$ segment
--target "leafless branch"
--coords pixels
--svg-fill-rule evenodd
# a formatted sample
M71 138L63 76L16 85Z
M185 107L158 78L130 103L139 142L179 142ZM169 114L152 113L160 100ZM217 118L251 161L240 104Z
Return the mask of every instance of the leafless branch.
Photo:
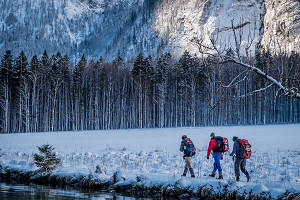
M210 103L209 104L210 108L209 112L210 112L216 108L222 101L224 97L225 91L223 91L221 96L217 102L213 105Z
M218 63L234 63L242 67L247 68L245 69L253 72L263 78L271 82L271 85L274 85L284 92L285 95L290 96L296 99L300 100L300 95L298 92L297 88L293 87L294 88L289 88L283 85L282 82L283 77L281 77L280 81L277 80L271 76L261 70L255 66L244 63L240 54L240 49L242 37L242 32L240 29L239 35L237 35L234 27L233 20L232 21L232 28L236 45L235 47L235 51L237 54L237 58L232 57L227 55L223 53L217 48L216 43L215 37L211 37L210 41L211 43L211 47L207 46L208 45L203 45L203 39L201 38L193 38L192 43L196 44L198 48L200 53L210 56L216 59ZM238 75L237 77L233 79L229 85L229 86L240 76ZM211 52L204 51L203 47L204 48L210 50ZM264 91L263 87L260 91ZM285 69L282 69L282 73L283 71ZM287 83L284 84L287 85Z
M249 30L248 34L247 43L245 47L245 52L247 57L249 57L249 50L252 46L256 35L256 32L255 32L257 28L256 21L255 19L254 21L253 32L253 36L251 32L251 27L249 24Z
M241 61L241 57L240 50L242 38L242 29L240 26L239 31L239 35L237 36L236 32L236 28L234 26L233 20L234 22L233 18L231 21L232 29L234 37L235 43L235 51L240 61Z
M275 84L273 83L271 83L271 84L264 88L261 88L248 93L240 96L238 96L242 98L253 95L260 92L267 90L269 88Z
M221 84L222 87L224 88L228 88L232 86L233 84L237 85L236 84L240 83L240 82L245 80L247 76L249 70L247 69L245 70L238 75L233 79L232 80L229 84L225 86L226 85ZM239 80L240 81L234 82L241 76L246 72L247 72L243 79Z
M300 100L300 95L297 90L296 88L288 88L284 86L279 82L275 79L267 74L256 67L246 64L242 62L237 61L233 59L232 58L231 62L235 63L243 67L252 71L258 75L266 79L272 83L285 93L285 95L289 96L293 96L292 97Z

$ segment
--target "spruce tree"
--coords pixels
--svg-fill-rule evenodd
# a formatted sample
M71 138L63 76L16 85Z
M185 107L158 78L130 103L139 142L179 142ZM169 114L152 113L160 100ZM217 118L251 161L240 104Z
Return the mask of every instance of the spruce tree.
M73 114L74 112L73 119L74 117L73 124L73 129L77 130L81 130L83 129L82 116L82 111L84 102L84 97L85 93L83 85L83 75L84 71L87 66L87 61L84 54L83 55L81 59L77 65L75 67L73 74L72 93L73 96L72 97L74 103L73 108Z
M144 68L144 58L142 54L140 53L134 63L134 68L133 66L132 74L136 80L136 81L141 82L142 79L145 71Z
M24 132L22 131L28 132L29 130L30 123L29 122L29 104L28 100L30 97L30 90L29 88L30 86L28 81L29 69L27 58L24 52L22 51L19 56L15 59L15 63L13 69L13 74L12 97L15 110L14 109L13 115L14 113L16 120L17 118L17 132Z
M42 87L42 66L40 61L39 60L37 55L35 54L32 58L30 64L30 75L29 75L31 82L32 86L31 99L32 104L31 109L31 115L30 113L31 119L31 125L32 123L31 129L33 132L37 132L39 128L38 125L39 118L41 117L39 114L39 105L41 105L41 101L40 94L43 92L40 90Z
M16 81L19 81L28 76L29 72L29 67L27 58L24 52L22 50L20 54L17 58L16 58L13 72L13 76Z
M39 60L37 55L35 54L32 58L30 64L30 71L35 74L37 74L42 69L41 62Z
M37 167L40 167L40 171L45 172L50 172L56 169L57 165L61 164L61 159L57 158L55 151L54 153L54 147L51 145L47 144L39 147L38 147L40 154L36 154L34 155L35 165L36 163Z
M7 84L12 80L13 76L13 58L12 54L10 50L7 50L1 61L1 65L0 76L1 80L5 81L6 85Z
M47 69L50 64L49 61L49 57L47 51L45 50L42 57L41 63L43 68L46 69Z
M12 54L10 50L7 50L3 57L1 61L0 78L0 88L2 92L0 94L0 127L2 127L1 133L7 133L11 132L11 121L12 121L11 117L11 113L13 113L12 107L13 109L12 100L12 93L13 73L13 58Z

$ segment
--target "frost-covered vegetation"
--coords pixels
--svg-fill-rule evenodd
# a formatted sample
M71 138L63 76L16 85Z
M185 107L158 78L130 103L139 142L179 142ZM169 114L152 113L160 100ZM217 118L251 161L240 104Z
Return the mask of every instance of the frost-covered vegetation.
M193 190L204 185L211 187L215 190L220 186L228 185L230 190L235 190L239 193L252 191L252 194L265 193L274 197L283 196L286 191L294 193L300 192L300 171L299 167L300 157L300 151L298 143L299 136L293 133L299 132L299 125L284 125L280 126L265 126L251 127L247 126L235 127L221 127L162 129L129 130L90 132L25 134L17 135L1 135L1 148L5 149L2 159L3 166L27 171L37 169L34 165L34 153L38 144L46 140L53 143L58 157L62 159L62 164L53 172L52 176L71 177L75 178L82 177L88 181L99 180L103 181L115 179L118 184L132 184L137 182L142 183L148 187L157 186L175 185ZM248 139L252 146L253 152L252 157L247 160L247 168L251 177L251 182L247 184L245 176L241 175L241 182L236 183L234 173L232 158L226 153L222 162L224 180L220 181L207 176L212 171L213 161L212 157L207 161L206 156L207 147L209 140L209 134L211 130L230 139L235 135ZM197 148L197 154L192 160L196 178L192 179L188 178L181 180L184 164L179 147L182 133L186 133L193 141ZM28 142L24 139L29 137ZM97 168L102 170L96 172Z

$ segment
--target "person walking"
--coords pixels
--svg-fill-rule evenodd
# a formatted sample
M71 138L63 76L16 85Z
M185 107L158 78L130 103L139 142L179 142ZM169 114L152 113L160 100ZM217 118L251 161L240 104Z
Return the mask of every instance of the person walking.
M191 160L193 155L195 155L195 148L191 140L186 136L188 135L183 135L180 147L180 151L184 153L183 159L185 160L185 166L184 171L182 175L184 177L185 177L189 169L192 178L195 178L194 172L191 164Z
M214 177L215 177L217 169L218 170L219 175L218 179L223 179L222 170L220 160L224 159L223 158L223 154L222 152L218 150L218 145L217 136L216 138L215 133L212 132L210 135L211 140L210 140L208 149L207 154L207 158L208 160L211 153L211 151L213 151L214 163L214 168L212 172L209 176Z
M250 180L250 176L247 170L246 169L246 157L244 156L244 149L243 149L242 148L242 144L240 143L241 139L240 139L236 136L233 137L234 146L233 144L233 149L230 155L231 156L233 156L233 161L235 156L235 159L234 165L236 180L237 182L240 181L240 169L245 174L247 178L247 182L251 181ZM241 153L242 149L243 151Z

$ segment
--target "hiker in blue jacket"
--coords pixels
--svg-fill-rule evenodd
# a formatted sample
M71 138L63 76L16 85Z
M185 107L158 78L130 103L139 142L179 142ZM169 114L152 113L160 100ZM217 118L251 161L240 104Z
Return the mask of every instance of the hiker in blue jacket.
M236 136L234 136L233 139L234 144L233 146L233 150L230 155L231 156L235 156L232 158L236 157L235 160L234 164L236 180L237 182L240 181L240 169L245 174L247 178L247 182L251 181L250 180L250 177L248 172L245 167L246 167L246 159L241 152L241 148L242 144L240 143L240 139Z
M185 168L183 173L182 176L185 177L189 169L192 178L195 178L194 172L192 167L191 164L192 155L191 154L188 150L188 142L186 141L191 140L186 136L188 135L183 135L182 137L182 141L180 147L180 151L184 153L183 159L185 160Z

